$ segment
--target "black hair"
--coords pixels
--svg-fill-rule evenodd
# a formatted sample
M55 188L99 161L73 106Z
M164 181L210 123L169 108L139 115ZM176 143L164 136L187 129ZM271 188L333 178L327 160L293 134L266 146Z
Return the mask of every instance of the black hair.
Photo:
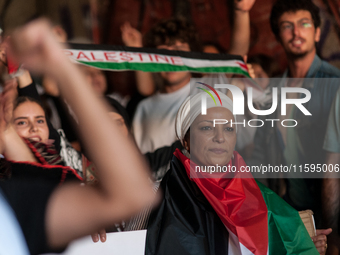
M158 23L145 35L144 42L145 47L150 47L155 48L160 45L173 45L177 40L183 43L188 43L191 51L200 52L202 49L198 34L193 24L182 18L171 18L166 20L163 20Z
M116 100L108 96L105 97L107 101L113 109L113 111L117 113L123 117L125 124L130 131L131 127L131 122L128 114L125 108Z
M17 97L17 98L14 103L13 111L19 106L22 104L26 102L33 102L38 104L43 110L46 116L46 110L43 104L38 100L37 99L26 96L21 96Z
M278 40L279 40L279 26L278 21L283 14L287 12L296 12L300 10L304 10L309 11L311 15L313 20L314 26L316 28L320 27L321 21L319 13L319 8L310 0L277 0L274 4L271 12L270 19L270 23L272 31Z

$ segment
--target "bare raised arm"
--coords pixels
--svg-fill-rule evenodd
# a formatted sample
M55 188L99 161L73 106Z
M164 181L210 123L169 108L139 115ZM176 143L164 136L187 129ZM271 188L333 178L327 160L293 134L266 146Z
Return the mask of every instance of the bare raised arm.
M46 215L47 235L50 246L59 247L64 245L76 238L96 231L119 220L129 217L154 200L154 196L149 178L147 166L139 152L130 139L120 134L119 128L108 118L106 106L95 94L91 87L86 85L86 80L75 65L69 61L63 53L61 47L54 39L47 22L40 20L27 25L13 34L13 50L15 54L25 65L29 69L34 72L50 76L57 81L62 96L69 102L79 121L79 131L86 149L97 168L100 182L99 187L82 187L75 185L66 185L57 189L52 195L48 203Z
M151 72L136 71L136 79L138 92L144 96L148 96L153 94L155 91L155 84ZM122 38L123 41L126 46L131 47L143 47L142 40L142 34L136 29L131 26L130 23L126 22L121 26Z
M232 30L230 48L228 51L229 54L232 54L244 56L248 54L249 47L250 41L250 23L249 12L256 0L234 0L234 18Z

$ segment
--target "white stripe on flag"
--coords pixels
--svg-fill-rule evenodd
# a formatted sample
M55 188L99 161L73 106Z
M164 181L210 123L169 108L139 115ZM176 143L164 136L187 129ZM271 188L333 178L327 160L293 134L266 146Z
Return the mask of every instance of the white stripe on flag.
M241 242L240 244L238 237L226 227L229 233L228 253L228 255L254 255L254 253L253 253L246 248Z
M182 57L183 64L190 67L194 67L198 68L203 67L221 67L225 66L236 67L240 67L236 62L235 60L213 60L195 59L191 59Z
M113 51L87 50L72 49L64 50L65 54L69 56L73 60L77 61L92 62L122 63L126 62L133 63L139 63L168 64L180 66L186 66L195 68L212 67L240 67L236 60L218 60L196 59L188 58L177 56L171 56L160 54L137 52Z

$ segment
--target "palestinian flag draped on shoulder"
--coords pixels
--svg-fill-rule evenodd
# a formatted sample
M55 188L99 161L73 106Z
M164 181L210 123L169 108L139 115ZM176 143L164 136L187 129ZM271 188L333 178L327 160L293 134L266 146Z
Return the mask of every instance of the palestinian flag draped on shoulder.
M225 73L238 74L249 78L248 70L246 65L240 56L224 54L215 54L192 52L176 51L172 51L161 49L139 48L120 46L82 44L69 44L69 49L64 50L65 54L69 56L72 60L82 64L105 70L114 70L118 71L131 70L136 70L148 72L162 72L187 71L201 73Z
M251 178L247 178L243 175L236 174L231 178L206 178L206 174L198 175L189 170L195 168L194 163L180 152L176 150L169 170L161 183L163 198L161 204L153 212L150 217L147 234L145 254L150 255L187 254L204 255L209 254L220 255L224 254L235 255L275 255L292 254L315 255L319 254L300 217L298 212L290 206L276 194L268 188ZM234 157L228 163L238 169L246 164L238 153L234 152Z

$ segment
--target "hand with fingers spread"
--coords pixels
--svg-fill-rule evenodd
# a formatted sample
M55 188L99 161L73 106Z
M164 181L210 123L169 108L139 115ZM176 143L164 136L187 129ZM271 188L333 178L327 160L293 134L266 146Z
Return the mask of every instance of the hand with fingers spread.
M327 235L329 235L332 231L332 229L330 228L328 229L320 229L316 230L316 236L312 237L312 239L319 253L322 255L326 254L327 246Z
M98 242L100 240L102 243L106 241L106 230L104 229L102 229L92 234L91 237L94 243Z
M122 36L122 40L126 46L131 47L143 47L142 40L142 34L136 29L131 26L129 22L125 22L121 27Z

